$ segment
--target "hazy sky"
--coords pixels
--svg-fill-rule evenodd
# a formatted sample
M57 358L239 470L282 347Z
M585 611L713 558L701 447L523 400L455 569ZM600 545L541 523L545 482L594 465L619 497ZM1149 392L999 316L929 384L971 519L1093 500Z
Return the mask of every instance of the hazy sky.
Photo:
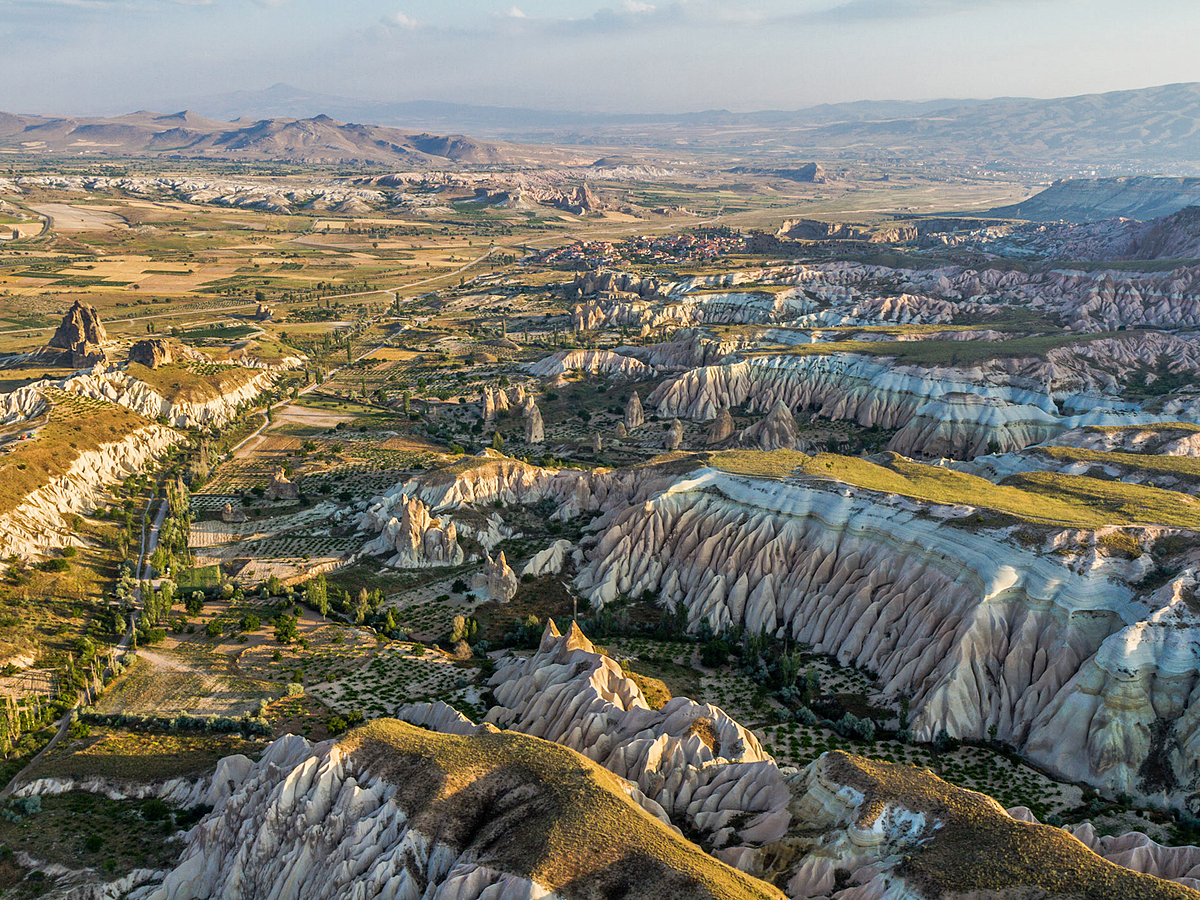
M172 98L198 97L286 82L311 91L378 100L428 99L552 109L638 111L789 109L855 99L928 99L942 97L1061 96L1200 79L1200 4L1194 0L615 0L450 0L0 0L0 111L78 114L130 111Z

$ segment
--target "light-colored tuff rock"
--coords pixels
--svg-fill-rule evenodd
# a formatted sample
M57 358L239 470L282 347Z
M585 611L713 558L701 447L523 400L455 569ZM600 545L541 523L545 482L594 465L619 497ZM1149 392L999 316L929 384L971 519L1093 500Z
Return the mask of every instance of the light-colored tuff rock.
M1129 832L1121 835L1099 836L1091 822L1076 826L1067 826L1066 830L1094 852L1113 863L1135 871L1176 882L1194 890L1200 891L1200 847L1190 846L1168 846L1157 843L1142 832Z
M888 447L903 454L931 458L981 452L1004 452L1039 443L1066 430L1088 425L1124 425L1200 418L1200 403L1194 395L1183 395L1144 409L1123 399L1121 383L1112 369L1135 372L1168 358L1178 374L1200 373L1200 344L1171 336L1150 334L1110 340L1098 340L1050 351L1045 359L997 359L970 368L898 366L884 358L850 354L764 356L694 369L659 386L647 400L661 416L677 416L709 422L724 409L745 405L750 410L770 410L780 401L789 409L816 408L819 415L836 420L849 418L864 426L900 430Z
M769 413L758 422L737 434L737 445L768 451L782 448L795 450L799 445L799 432L797 424L789 409L782 401L777 401ZM719 413L713 427L722 420ZM711 428L709 441L713 443ZM727 416L729 411L723 410Z
M661 895L687 900L781 900L778 890L729 868L684 842L665 820L665 813L638 790L564 748L512 733L439 734L396 720L377 720L336 743L313 744L291 734L275 741L215 809L185 836L182 859L155 889L138 893L145 900L200 900L204 898L303 900L401 898L433 900L531 900L570 896L650 899ZM434 724L445 720L444 710L405 711ZM596 806L603 805L606 830L590 827ZM560 843L538 840L551 832ZM632 883L627 876L634 870L643 876ZM533 841L513 840L516 835L533 835Z
M603 445L601 436L598 432L594 432L591 439L590 444L593 454L599 454L602 450Z
M484 567L480 573L475 576L473 587L479 592L485 594L485 598L506 604L515 595L518 585L518 577L508 565L503 550L493 559L490 555L485 555Z
M229 797L235 786L244 781L255 765L247 756L236 754L219 760L213 774L199 778L176 778L153 782L131 781L96 776L82 779L67 777L38 778L23 782L14 789L13 795L19 797L62 795L77 792L93 793L118 801L122 800L156 798L179 808L186 809L200 805L217 806Z
M474 859L474 854L413 827L413 810L404 811L397 799L397 788L373 775L332 741L314 745L299 737L288 736L275 741L229 797L188 835L183 858L157 889L145 895L147 900L187 900L268 897L316 900L352 895L364 898L401 897L435 897L441 900L490 900L507 897L529 900L550 894L530 879L493 870Z
M615 435L618 440L622 440L628 437L628 430L624 422L622 421L617 424L615 431Z
M403 705L394 713L397 719L444 734L471 735L478 733L481 727L470 720L460 712L441 701Z
M510 389L485 387L482 392L482 405L484 420L490 422L500 413L507 413L514 409L520 409L524 407L527 397L524 385L518 385Z
M163 339L145 339L137 341L131 345L128 356L128 361L139 364L154 370L160 366L170 364L173 360L173 354L169 342Z
M599 653L573 622L565 635L550 621L536 653L527 659L515 658L499 668L490 681L498 703L484 721L568 746L634 783L675 820L715 837L737 819L749 819L737 828L740 840L759 844L784 837L790 818L786 810L790 797L777 768L755 737L718 708L675 697L659 710L651 710L639 688L613 660ZM721 842L732 838L726 831Z
M575 371L616 376L624 378L645 378L653 375L653 369L637 359L606 350L561 350L530 367L530 374L540 378L547 378Z
M61 382L49 382L51 386L87 397L115 402L149 418L165 417L168 423L178 428L202 426L222 427L236 417L240 408L254 401L264 391L272 385L277 375L273 370L263 369L251 376L239 387L218 397L200 401L170 401L143 382L120 371L93 372L68 378Z
M400 492L393 492L375 500L359 517L359 528L367 531L378 532L378 536L364 546L364 552L377 556L389 556L388 565L400 568L418 568L462 565L465 555L457 540L457 530L454 521L433 518L427 505L419 499Z
M536 577L549 574L558 574L562 572L573 550L573 546L569 541L561 539L556 541L549 547L535 554L522 570L522 575L530 575Z
M81 452L66 471L26 497L11 511L0 516L0 556L16 555L27 558L76 543L79 537L66 519L70 514L89 511L104 503L107 488L133 474L138 473L182 439L182 435L173 429L158 425L150 425L94 450Z
M1044 556L1007 539L1007 531L957 527L952 520L972 514L971 508L938 508L882 497L834 483L762 481L700 469L646 501L609 509L596 536L585 540L577 586L595 606L650 590L669 608L682 603L694 627L703 618L719 631L734 625L790 637L879 674L883 695L910 697L912 734L928 741L944 730L953 736L985 740L990 729L1060 775L1158 802L1178 802L1195 789L1200 745L1200 701L1192 636L1199 626L1186 604L1187 575L1147 600L1135 599L1132 585L1151 563L1093 554L1078 568L1065 556ZM1166 740L1162 783L1143 780L1138 771Z
M544 424L541 412L533 397L529 397L524 406L525 428L525 443L530 444L540 444L545 441Z
M507 657L490 681L498 703L488 714L487 723L565 744L636 784L642 797L722 860L755 876L786 885L789 898L858 898L862 900L928 900L920 878L907 881L903 862L922 848L949 842L979 848L973 864L986 871L992 847L1016 840L1028 847L1038 844L1072 871L1097 867L1116 892L1135 886L1151 896L1183 900L1191 894L1106 865L1082 844L1028 818L1017 821L991 798L951 786L927 771L837 753L825 753L803 770L779 769L749 733L716 707L677 698L652 711L638 687L609 656L601 655L574 624L564 635L550 622L533 657ZM1185 886L1200 848L1147 853L1142 836L1125 836L1095 850L1120 865L1122 850L1136 871L1174 879ZM402 708L400 715L432 729L469 734L476 726L442 703ZM1037 893L1046 876L1043 865L1007 857L998 861L1007 889L1032 888L1035 896L1061 896L1059 892ZM973 828L999 839L986 846L971 834ZM1080 833L1085 843L1102 844L1086 833Z
M666 432L663 447L668 451L674 451L683 447L684 429L681 421L676 417Z
M706 436L706 440L709 445L720 444L733 437L736 427L732 415L728 409L722 409L713 420L708 429Z
M890 448L912 457L970 459L987 453L1006 453L1044 442L1061 431L1065 426L1060 418L1032 405L1018 405L969 393L947 393L921 406L889 443Z
M623 423L627 431L631 432L645 424L645 415L644 410L637 392L633 391L627 402L624 414Z

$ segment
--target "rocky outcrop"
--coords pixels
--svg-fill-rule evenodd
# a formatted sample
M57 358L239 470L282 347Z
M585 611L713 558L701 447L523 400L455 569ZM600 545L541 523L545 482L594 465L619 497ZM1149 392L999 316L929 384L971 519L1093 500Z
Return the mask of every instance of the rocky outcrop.
M536 653L528 659L514 658L499 668L490 681L498 703L484 721L566 745L634 783L678 823L713 836L726 829L725 842L732 836L731 823L740 819L738 843L751 840L757 844L783 838L790 820L786 805L790 798L776 765L753 736L719 708L675 697L659 710L651 710L640 690L613 659L599 654L574 622L564 636L550 621Z
M769 413L758 422L740 432L737 437L737 445L768 451L776 449L796 449L800 444L798 426L789 409L781 401L777 401ZM722 419L719 413L710 432L710 442L712 442L712 431ZM728 417L728 410L721 411Z
M173 360L173 356L169 342L163 339L144 339L136 342L130 347L128 358L129 362L137 363L151 369L155 369L160 366L170 364Z
M530 445L541 444L545 441L544 424L541 412L533 398L529 397L524 407L525 425L525 442Z
M236 754L219 760L213 773L199 778L180 777L159 781L129 780L97 776L82 778L56 776L28 780L14 788L13 795L19 797L54 796L79 792L101 795L116 801L156 798L178 808L187 809L200 805L214 807L227 800L234 788L246 778L254 767L254 763L244 755Z
M483 415L485 422L491 422L499 413L506 413L513 409L522 409L527 402L527 395L523 385L518 385L510 389L485 387L482 392L482 403Z
M663 446L668 451L674 451L682 448L684 436L684 429L681 421L677 418L675 418L666 433Z
M300 486L288 478L283 468L277 468L273 473L266 492L266 498L271 501L292 500L298 500L301 494Z
M419 499L400 492L386 495L374 501L359 518L359 528L379 533L377 537L365 545L364 552L377 556L389 556L387 565L399 568L418 568L462 565L466 556L457 541L457 530L453 521L434 518L430 515L429 507Z
M78 535L66 519L72 514L89 511L104 503L107 488L129 476L140 472L183 438L173 429L157 425L148 425L118 440L105 444L94 450L80 452L66 472L27 496L13 509L0 517L0 556L15 555L27 558L78 542Z
M720 444L728 440L734 435L736 428L732 415L728 409L722 409L713 420L708 429L706 436L706 442L710 445Z
M636 391L632 392L626 405L623 422L628 433L640 427L645 423L645 417L644 410L639 397Z
M485 594L484 599L506 604L515 596L518 584L517 576L508 565L503 550L494 559L486 555L482 572L476 576L474 588L479 592Z
M1099 340L1049 352L1047 359L995 359L970 368L899 366L884 358L842 353L761 357L695 369L659 386L647 400L660 414L709 421L723 410L745 404L749 410L769 410L781 402L790 409L815 408L819 415L835 420L852 419L862 426L901 430L888 448L908 455L946 456L1026 447L1069 429L1089 425L1117 425L1200 418L1200 410L1193 395L1181 395L1143 412L1124 400L1114 366L1133 373L1157 365L1156 360L1170 359L1182 374L1200 370L1200 360L1195 343L1163 335L1140 335L1126 339Z
M221 518L224 523L231 524L241 523L247 521L247 516L243 511L234 509L231 502L226 502L222 509Z
M1192 900L1197 894L1183 885L1136 872L1103 858L1060 829L1015 819L991 798L947 784L931 772L837 752L826 753L787 781L794 798L789 809L806 824L801 861L785 871L787 895L792 898L860 898L866 900L943 897L1034 897L1063 900L1085 894ZM776 864L770 853L784 848L782 843L757 856L752 850L739 853L741 868L759 872Z
M415 477L395 490L420 498L433 509L438 510L468 506L519 505L531 506L546 500L553 501L555 508L550 519L566 521L586 512L623 508L628 503L644 501L676 480L679 472L670 465L639 467L635 469L553 469L531 465L488 449L468 467L430 470Z
M969 459L988 453L1006 453L1044 442L1065 428L1061 419L1035 406L1011 404L1000 400L964 393L948 393L920 407L889 443L889 449L911 457Z
M261 393L272 385L277 376L275 370L263 369L248 374L239 387L211 399L192 401L182 400L170 401L145 383L123 372L113 370L77 375L58 382L39 382L38 385L53 387L86 397L114 402L149 418L165 418L170 425L179 428L205 426L222 427L236 417L240 408L255 401Z
M108 338L95 307L81 300L77 300L66 313L47 346L52 350L61 350L70 357L71 365L78 367L90 367L107 360L102 346Z
M550 574L558 574L562 572L571 553L573 548L569 541L561 539L556 541L549 547L535 554L524 567L522 571L522 576L529 575L535 577Z

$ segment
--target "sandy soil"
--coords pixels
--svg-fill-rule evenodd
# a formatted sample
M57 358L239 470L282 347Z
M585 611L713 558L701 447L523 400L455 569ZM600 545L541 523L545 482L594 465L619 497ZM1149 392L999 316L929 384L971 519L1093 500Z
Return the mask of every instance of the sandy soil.
M124 225L124 221L118 216L106 211L92 208L72 206L67 204L52 203L32 207L36 212L53 217L55 230L63 232L101 231Z

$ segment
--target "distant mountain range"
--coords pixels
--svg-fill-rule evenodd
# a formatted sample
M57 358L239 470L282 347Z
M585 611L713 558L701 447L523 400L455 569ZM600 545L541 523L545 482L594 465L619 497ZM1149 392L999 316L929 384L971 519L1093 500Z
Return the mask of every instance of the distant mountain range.
M190 108L215 119L262 118L305 118L324 113L346 121L365 122L438 131L460 131L495 137L523 138L530 135L559 133L565 129L588 129L646 125L741 126L751 124L770 126L872 120L915 116L984 102L965 100L903 101L865 101L812 107L799 111L768 111L745 113L717 110L672 114L622 114L544 110L464 104L424 100L396 102L357 99L308 91L281 82L265 90L236 92L202 97L175 98L157 103L162 108Z
M512 165L558 161L558 156L540 148L526 148L478 140L458 134L411 133L386 126L346 124L323 114L310 118L240 119L234 122L217 121L188 110L170 115L143 111L113 118L64 117L58 118L0 113L0 148L20 150L28 154L122 157L141 156L216 160L279 161L313 164L372 164L404 168L445 167L449 165Z
M1183 84L1049 100L1006 98L990 100L877 101L827 105L792 111L735 112L716 110L670 115L561 112L419 101L392 103L337 97L279 84L269 89L198 98L169 107L193 110L169 115L145 112L110 118L24 116L0 113L0 148L42 153L124 156L146 155L256 161L278 160L331 164L372 164L405 168L448 165L515 165L587 161L587 153L561 153L552 147L591 147L637 158L640 151L673 157L688 150L716 151L751 164L749 168L794 168L798 160L902 160L914 163L947 163L1022 172L1033 177L1140 174L1200 175L1200 84Z
M264 91L247 91L190 100L187 106L220 118L304 117L324 113L345 119L527 142L676 149L689 146L716 147L750 155L798 155L900 158L1021 167L1073 174L1095 167L1103 174L1161 172L1172 174L1200 174L1200 84L1181 84L1055 99L1002 98L989 100L875 101L825 105L792 111L735 112L714 110L691 113L630 115L544 111L420 101L393 103L352 99L315 93L281 84Z

